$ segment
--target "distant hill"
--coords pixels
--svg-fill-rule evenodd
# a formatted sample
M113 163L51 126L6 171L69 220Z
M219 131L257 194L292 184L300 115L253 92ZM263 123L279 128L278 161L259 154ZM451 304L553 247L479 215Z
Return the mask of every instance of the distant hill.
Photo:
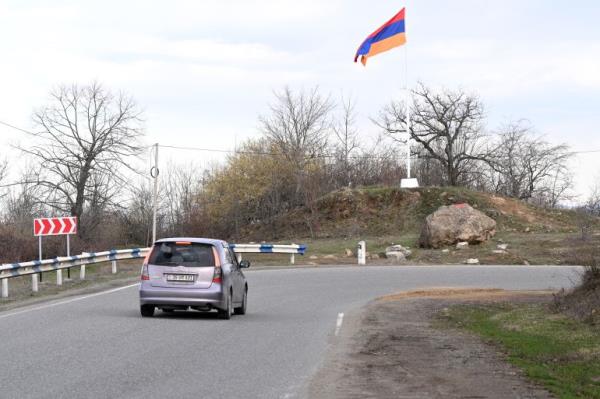
M249 240L278 240L308 238L336 238L407 234L418 234L425 217L443 205L467 203L496 220L498 232L541 232L545 233L564 232L577 232L583 216L572 210L540 208L516 199L454 187L440 187L409 189L382 187L370 188L344 189L332 192L318 199L312 208L298 208L280 215L268 224L257 223L245 229L242 234ZM597 226L598 218L592 218L592 223Z

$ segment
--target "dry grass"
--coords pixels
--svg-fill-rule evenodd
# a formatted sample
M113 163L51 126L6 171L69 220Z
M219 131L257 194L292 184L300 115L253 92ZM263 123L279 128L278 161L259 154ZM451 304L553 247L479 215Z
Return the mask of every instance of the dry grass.
M494 289L452 288L440 287L438 288L429 288L425 290L418 290L398 293L381 297L377 301L388 302L411 298L430 298L475 299L488 299L494 301L505 301L518 299L520 297L544 297L552 294L552 291L508 291L500 289Z

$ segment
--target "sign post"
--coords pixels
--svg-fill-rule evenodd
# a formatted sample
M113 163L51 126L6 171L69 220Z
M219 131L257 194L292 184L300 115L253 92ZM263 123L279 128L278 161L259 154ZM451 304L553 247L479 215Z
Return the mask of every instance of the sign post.
M70 256L70 235L77 233L77 217L56 217L54 218L40 218L34 219L34 236L38 236L39 254L39 260L42 261L42 236L66 235L67 243L67 256ZM38 274L32 274L32 290L37 293L38 290ZM57 285L62 285L62 270L57 270ZM68 268L68 275L70 278L70 271ZM41 282L41 273L39 273L40 277Z

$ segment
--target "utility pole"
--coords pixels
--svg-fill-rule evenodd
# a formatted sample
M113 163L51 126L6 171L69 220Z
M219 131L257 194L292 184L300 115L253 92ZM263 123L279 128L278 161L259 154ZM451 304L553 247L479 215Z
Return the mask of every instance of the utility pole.
M159 175L158 160L158 156L159 144L155 142L154 147L154 165L150 171L151 176L154 180L153 195L153 210L152 233L152 246L156 240L156 228L157 218L158 196L158 179Z

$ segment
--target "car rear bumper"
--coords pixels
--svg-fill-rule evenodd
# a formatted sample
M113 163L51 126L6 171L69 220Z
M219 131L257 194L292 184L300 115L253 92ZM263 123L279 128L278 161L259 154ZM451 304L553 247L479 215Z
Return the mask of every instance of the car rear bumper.
M207 289L166 288L160 287L152 287L148 282L143 282L140 286L139 295L140 301L140 305L150 305L197 306L203 307L208 306L222 309L226 308L225 298L223 296L221 284L213 284Z

